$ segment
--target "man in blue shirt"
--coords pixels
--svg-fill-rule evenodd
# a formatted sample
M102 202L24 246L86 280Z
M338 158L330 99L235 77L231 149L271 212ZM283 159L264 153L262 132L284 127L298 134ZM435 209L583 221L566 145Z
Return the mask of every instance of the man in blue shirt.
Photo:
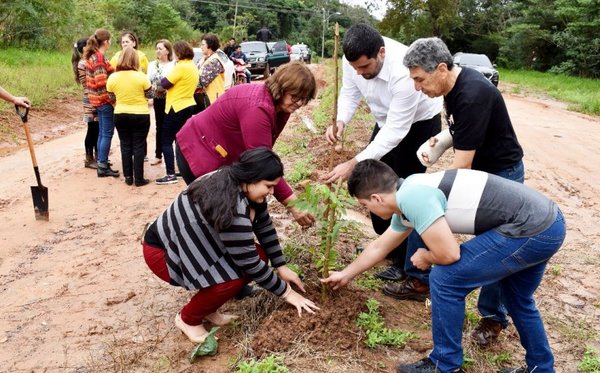
M369 211L383 218L391 218L390 227L366 248L353 263L340 272L332 272L330 276L322 281L337 289L380 262L415 230L422 238L426 247L419 248L409 260L420 270L431 269L429 280L430 284L433 349L429 356L415 363L398 365L397 371L415 373L460 372L463 361L462 338L466 296L475 289L496 282L500 285L507 310L513 321L526 352L527 369L513 369L506 372L553 372L554 360L533 295L541 282L547 262L558 250L564 241L566 229L562 213L554 202L522 184L485 172L466 169L456 169L426 174L416 174L400 180L391 168L379 161L365 160L357 164L348 181L348 191ZM460 245L454 237L454 233L475 235Z

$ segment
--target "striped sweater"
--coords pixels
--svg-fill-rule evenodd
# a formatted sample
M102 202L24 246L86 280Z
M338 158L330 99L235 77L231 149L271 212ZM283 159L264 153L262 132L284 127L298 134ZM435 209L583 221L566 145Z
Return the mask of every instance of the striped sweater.
M236 212L231 227L221 232L217 232L208 223L202 215L199 208L184 191L157 219L148 229L144 238L146 244L167 250L167 266L172 285L182 286L187 289L200 289L247 276L253 279L257 284L279 296L285 292L287 284L276 275L268 264L260 259L254 243L254 235L265 251L273 267L279 267L286 264L276 232L268 212L266 203L251 206L244 194L240 193ZM255 218L251 222L250 215L251 207L255 209Z
M114 70L100 51L96 51L86 62L86 86L88 90L88 95L91 105L95 107L101 106L107 103L114 104L114 100L109 95L106 89L106 84L108 77Z

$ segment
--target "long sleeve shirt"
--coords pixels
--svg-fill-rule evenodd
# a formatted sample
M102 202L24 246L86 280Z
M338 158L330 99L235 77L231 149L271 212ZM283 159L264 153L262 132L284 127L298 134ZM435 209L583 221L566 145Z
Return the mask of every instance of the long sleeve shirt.
M93 107L99 107L107 103L114 104L114 103L106 89L106 84L109 76L114 70L100 51L96 51L86 62L86 86L90 103Z
M339 95L337 120L343 121L346 125L350 122L363 97L368 105L376 121L380 131L369 145L355 157L358 162L367 159L379 159L399 144L409 131L413 123L430 119L441 112L443 103L442 98L430 98L421 92L415 90L414 83L410 76L409 71L403 64L403 59L408 47L391 39L384 37L385 49L385 56L382 68L378 75L372 79L366 79L359 75L344 57L343 62L343 70L342 87Z

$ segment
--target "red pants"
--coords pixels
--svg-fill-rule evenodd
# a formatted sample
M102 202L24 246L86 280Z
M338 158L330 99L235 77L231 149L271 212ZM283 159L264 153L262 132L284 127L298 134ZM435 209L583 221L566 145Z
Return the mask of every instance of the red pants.
M181 310L181 317L184 322L189 325L200 325L206 316L216 311L226 302L235 296L245 285L251 281L249 277L245 277L218 284L199 290ZM166 260L166 251L161 249L150 246L143 242L143 252L144 258L148 266L158 277L167 282L170 282ZM263 261L267 262L267 255L258 243L256 245L259 255Z

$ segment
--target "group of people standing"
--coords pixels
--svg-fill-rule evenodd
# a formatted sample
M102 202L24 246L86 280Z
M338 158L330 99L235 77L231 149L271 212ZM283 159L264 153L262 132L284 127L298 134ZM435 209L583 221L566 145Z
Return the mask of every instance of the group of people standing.
M150 126L150 114L148 100L151 99L156 121L155 158L150 161L151 166L165 162L165 176L156 180L156 184L171 184L177 182L174 145L176 135L188 118L205 109L224 93L224 65L226 57L220 49L218 37L213 34L205 34L200 42L203 55L197 65L193 62L194 50L187 41L171 42L165 39L155 42L156 59L150 62L144 53L138 50L139 42L137 36L132 31L124 31L120 36L121 49L108 61L106 54L111 44L111 33L104 29L99 29L90 37L81 39L75 44L72 61L76 80L83 88L84 121L89 126L84 143L86 152L85 167L96 169L98 177L120 177L120 171L113 169L108 157L115 127L121 144L121 153L124 181L129 185L143 186L150 182L144 176L144 161L148 161L146 141Z
M376 119L369 145L353 158L336 166L322 181L348 180L349 192L371 212L374 230L380 235L346 268L322 280L336 289L386 258L392 259L392 266L376 276L388 281L383 294L402 300L432 300L433 351L417 363L397 365L398 373L462 372L462 331L467 294L482 287L478 305L482 318L471 338L484 347L493 342L512 317L525 351L526 366L509 372L553 372L553 357L533 295L541 281L547 262L560 247L565 237L565 223L557 204L524 185L523 154L500 91L476 71L454 65L451 53L440 38L418 39L409 47L381 35L368 24L350 26L343 38L343 73L336 126L328 128L324 137L332 144L339 141L363 98ZM135 36L125 42L114 67L103 57L110 44L110 34L101 28L85 42L77 69L78 79L85 86L84 107L89 128L85 154L93 155L95 122L98 128L97 157L98 176L120 176L110 166L107 155L114 126L120 134L125 183L144 186L148 181L142 176L146 136L150 125L146 97L153 97L159 132L156 159L164 159L167 174L156 183L176 183L175 162L188 187L149 227L144 236L143 253L149 268L165 282L197 292L175 317L175 324L192 342L202 342L207 334L203 321L223 326L237 317L220 313L219 308L252 281L297 307L298 313L318 311L318 306L292 289L305 290L300 278L288 269L265 200L272 193L303 227L314 223L314 217L289 205L297 197L284 178L283 164L272 148L292 114L316 96L316 80L303 63L292 62L280 68L262 84L244 84L221 92L223 68L218 55L218 38L206 34L201 42L206 59L200 71L192 61L193 51L187 42L156 42L157 60L147 64L147 77ZM423 174L448 147L454 147L454 160L447 171ZM458 244L453 233L472 234L474 238ZM194 94L209 102L200 113ZM441 112L445 112L448 129L442 132ZM88 167L95 160L85 157Z

